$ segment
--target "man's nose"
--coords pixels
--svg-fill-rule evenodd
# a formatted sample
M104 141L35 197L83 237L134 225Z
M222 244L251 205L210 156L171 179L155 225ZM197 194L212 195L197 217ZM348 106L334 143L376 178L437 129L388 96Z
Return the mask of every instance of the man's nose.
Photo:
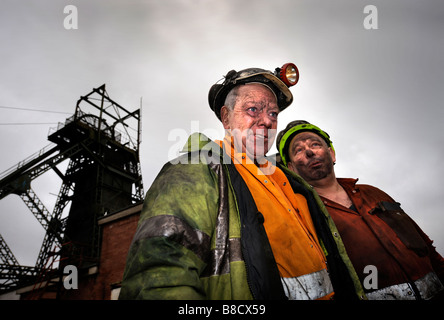
M268 115L266 111L263 111L259 114L258 119L258 125L263 126L267 128L271 128L273 123L273 121L269 115Z
M314 153L310 148L306 148L305 152L307 157L311 157L315 154Z

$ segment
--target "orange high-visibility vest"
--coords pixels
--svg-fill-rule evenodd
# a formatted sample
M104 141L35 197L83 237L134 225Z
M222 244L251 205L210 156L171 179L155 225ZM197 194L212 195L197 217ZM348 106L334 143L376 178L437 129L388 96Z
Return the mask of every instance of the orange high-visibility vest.
M225 152L230 155L237 170L247 185L252 195L258 210L264 216L264 225L281 277L282 282L287 295L291 299L319 299L330 298L333 294L333 289L326 268L326 258L318 240L305 197L294 193L287 178L281 170L269 162L259 167L243 153L238 153L230 142L228 137L222 142L218 142L225 148Z

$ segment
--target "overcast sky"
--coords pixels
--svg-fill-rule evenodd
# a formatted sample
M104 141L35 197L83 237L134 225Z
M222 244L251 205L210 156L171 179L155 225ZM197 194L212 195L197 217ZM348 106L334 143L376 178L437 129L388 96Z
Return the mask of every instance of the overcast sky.
M442 124L444 119L444 3L440 0L331 1L295 0L210 0L104 1L2 0L0 6L0 149L0 171L6 170L46 146L49 129L73 114L78 98L105 83L110 97L129 110L138 109L142 98L143 136L141 155L143 180L146 191L164 163L173 156L183 141L174 133L200 131L215 139L223 138L222 126L207 105L208 88L230 70L257 67L273 70L287 62L294 62L300 70L300 81L292 90L295 102L279 116L278 130L283 129L290 120L303 119L320 126L331 135L337 154L336 176L359 178L360 183L375 185L390 194L435 242L439 253L444 254L444 217L442 208L444 168L441 162L444 155ZM43 229L18 196L10 195L0 201L0 232L21 264L34 266L44 235ZM51 212L62 181L48 172L31 185ZM66 29L64 7L74 4L78 11L78 29ZM378 29L366 29L363 23L368 14L363 11L367 5L376 5ZM17 108L54 111L48 112L21 110Z

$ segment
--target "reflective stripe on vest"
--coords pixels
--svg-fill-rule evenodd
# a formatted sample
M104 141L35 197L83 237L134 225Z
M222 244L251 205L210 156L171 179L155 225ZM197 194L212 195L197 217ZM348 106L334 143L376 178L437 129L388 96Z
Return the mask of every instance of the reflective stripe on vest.
M414 300L416 299L414 291L410 283L403 283L401 284L394 285L377 290L370 293L366 293L367 298L370 300ZM414 283L420 294L422 299L428 300L444 289L444 287L434 272L431 272L422 278L415 281Z
M281 278L285 293L287 297L291 300L313 300L321 298L333 292L333 287L330 278L326 269L309 274L303 275L298 277L290 278Z

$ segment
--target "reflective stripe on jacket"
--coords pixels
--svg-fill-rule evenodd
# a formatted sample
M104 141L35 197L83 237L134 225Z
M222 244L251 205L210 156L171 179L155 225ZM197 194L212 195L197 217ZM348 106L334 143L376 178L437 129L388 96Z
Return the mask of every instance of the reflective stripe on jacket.
M332 284L330 278L326 269L324 269L319 271L297 277L289 278L281 278L285 292L287 297L292 300L307 300L326 299L332 296L334 292Z
M432 299L444 289L436 274L434 272L430 272L425 276L417 280L412 283L404 283L393 285L377 290L371 292L367 294L368 300L415 300L417 299L415 291L419 293L421 299L428 300Z

